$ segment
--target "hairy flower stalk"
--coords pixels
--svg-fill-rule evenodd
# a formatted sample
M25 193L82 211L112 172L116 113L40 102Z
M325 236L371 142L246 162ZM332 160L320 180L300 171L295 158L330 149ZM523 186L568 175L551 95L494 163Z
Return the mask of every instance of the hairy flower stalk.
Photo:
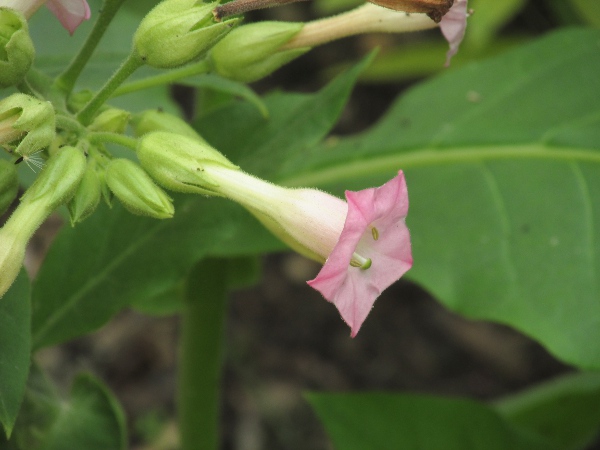
M284 45L280 49L291 49L312 47L349 36L368 33L393 33L412 32L434 28L438 26L451 47L447 54L446 65L449 65L451 57L457 53L460 44L465 34L467 14L467 0L455 0L451 7L439 20L435 20L429 15L425 13L407 13L374 4L368 3L350 11L324 19L306 23L300 32Z
M73 147L63 147L49 159L44 169L33 184L21 198L21 202L4 226L0 230L0 298L4 295L11 285L19 272L24 258L26 246L33 234L46 218L59 206L68 201L75 191L84 173L85 167L85 158L80 150Z
M154 132L143 136L139 142L137 152L142 167L160 184L167 188L183 192L198 193L226 197L240 204L252 213L267 229L297 252L325 264L318 276L308 283L337 307L343 319L351 328L351 335L355 336L380 293L404 274L412 266L412 256L408 229L404 221L408 210L408 199L406 185L402 172L381 187L346 193L347 202L317 189L292 189L278 186L245 173L210 146L194 139L166 132Z
M36 12L44 3L48 8L59 20L64 28L68 30L70 34L73 34L77 27L85 20L90 19L90 9L86 0L0 0L0 7L4 6L22 12L28 18Z
M391 33L412 32L434 28L438 25L425 14L408 14L396 11L370 3L365 4L348 12L316 21L306 23L300 32L287 43L283 48L313 47L334 40L354 35L379 32Z

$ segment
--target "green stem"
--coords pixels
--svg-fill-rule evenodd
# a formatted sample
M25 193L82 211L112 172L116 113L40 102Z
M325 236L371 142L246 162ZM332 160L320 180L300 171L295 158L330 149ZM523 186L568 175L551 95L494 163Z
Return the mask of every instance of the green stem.
M125 0L105 0L101 9L101 12L85 42L79 51L62 74L54 81L54 86L62 91L68 96L71 92L75 84L83 69L89 60L109 25Z
M181 440L181 450L215 450L219 449L220 377L222 358L222 342L227 299L227 260L206 259L200 262L192 270L189 276L182 315L182 331L180 343L178 391L178 411Z
M207 60L202 60L190 65L158 75L149 77L131 82L123 85L114 91L112 97L116 97L138 91L153 87L172 83L191 76L203 74L209 72L210 68Z
M123 63L101 89L77 115L78 120L84 125L89 125L97 111L121 84L136 70L143 65L143 61L139 55L134 51L132 52Z
M137 139L133 138L123 135L115 133L107 132L90 132L87 136L87 140L91 143L103 143L108 142L115 143L122 146L135 150L137 147Z

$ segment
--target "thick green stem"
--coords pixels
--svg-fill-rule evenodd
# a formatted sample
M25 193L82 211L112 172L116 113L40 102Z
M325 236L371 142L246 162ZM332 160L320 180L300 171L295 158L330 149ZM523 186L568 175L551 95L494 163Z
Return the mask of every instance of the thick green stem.
M182 450L217 450L219 446L220 384L222 357L222 346L224 322L227 302L227 260L208 259L200 262L191 271L185 295L182 317L182 331L180 341L180 350L178 392L178 411Z
M143 65L143 60L134 50L119 68L101 89L77 115L78 120L84 125L89 125L97 111L121 84L136 70Z
M191 76L203 74L209 72L210 66L206 60L203 60L176 70L172 70L168 72L127 83L115 90L112 96L115 97L153 87L172 83Z
M104 0L101 12L85 42L77 54L65 70L54 82L55 87L59 89L67 95L71 93L79 76L95 50L98 44L115 15L125 0Z

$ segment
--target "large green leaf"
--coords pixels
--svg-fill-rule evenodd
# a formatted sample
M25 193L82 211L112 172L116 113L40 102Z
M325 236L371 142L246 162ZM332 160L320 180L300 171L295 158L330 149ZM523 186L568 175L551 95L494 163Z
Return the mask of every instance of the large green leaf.
M508 420L517 426L538 434L559 445L562 450L573 450L585 447L597 435L600 428L600 373L583 373L581 374L571 374L543 384L526 391L501 400L495 405L495 409Z
M596 0L569 0L573 8L575 9L582 20L597 27L600 27L600 3Z
M399 100L377 126L362 135L328 143L287 163L277 180L292 185L320 185L337 191L381 183L402 168L406 172L411 202L408 223L412 233L415 265L408 275L425 286L447 306L466 315L510 324L543 343L557 357L582 367L600 368L600 301L598 289L600 267L600 163L600 30L569 30L555 33L507 54L445 74L415 88Z
M33 297L33 344L35 348L64 341L99 327L123 307L135 303L138 308L145 298L156 299L170 292L183 278L193 263L206 255L221 256L242 256L282 248L279 243L240 207L224 200L179 195L175 200L176 214L173 220L159 221L133 216L116 206L112 211L101 209L75 229L64 229L57 238L45 260L34 286ZM266 98L266 104L274 119L268 121L251 105L245 103L236 105L243 113L252 116L247 122L240 123L235 116L219 117L220 135L210 128L204 136L227 140L229 133L225 127L247 131L247 137L239 133L226 149L237 160L243 160L245 151L257 153L263 158L255 162L265 172L279 165L285 152L308 148L320 140L334 126L364 63L335 79L317 94L288 96L276 94Z
M513 425L488 406L466 399L448 399L425 396L384 393L344 394L319 394L313 393L308 395L309 400L326 429L337 450L422 450L550 450L558 448L539 436L521 429Z
M10 436L14 424L22 401L28 374L30 361L31 334L30 327L31 316L30 307L30 286L26 275L23 270L8 291L0 301L0 421L7 436Z
M117 205L111 211L103 207L76 229L64 228L53 244L35 283L33 293L33 316L32 323L34 348L61 342L86 333L99 327L125 306L135 303L139 305L145 298L151 299L171 290L185 275L193 263L208 254L233 255L253 254L265 248L278 248L278 244L251 216L238 206L224 200L179 196L175 200L176 214L174 219L161 221L134 216Z
M69 399L62 399L58 394L55 387L38 367L33 365L22 410L17 422L12 439L7 442L0 440L0 450L57 450L74 449L97 450L125 450L127 442L127 437L124 414L120 406L106 387L100 381L89 375L79 375L74 380Z
M199 121L196 125L200 128L201 135L248 172L265 177L271 177L286 164L290 157L306 154L325 137L335 123L346 103L350 92L358 76L374 57L374 52L370 56L323 88L318 94L293 94L277 92L266 97L265 103L270 114L268 121L249 104L235 104L221 109Z
M503 399L490 406L466 399L452 399L418 395L381 393L347 394L330 394L310 393L308 397L338 450L371 449L378 450L395 449L486 450L543 449L572 450L584 448L597 435L600 428L600 373L580 373L565 376Z

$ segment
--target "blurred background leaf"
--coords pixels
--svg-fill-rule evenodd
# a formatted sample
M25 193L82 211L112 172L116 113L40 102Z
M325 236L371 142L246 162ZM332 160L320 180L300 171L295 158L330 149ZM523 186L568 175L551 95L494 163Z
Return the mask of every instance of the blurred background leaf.
M8 442L0 442L0 450L57 450L74 449L97 450L125 450L127 446L127 437L124 414L119 404L104 384L90 375L80 374L74 379L69 400L62 399L53 384L39 368L34 364L29 378L24 403L12 439Z
M23 269L12 286L0 301L0 422L3 426L4 432L7 436L11 434L22 400L29 370L31 341L31 326L30 283Z
M469 400L405 394L381 393L344 394L311 393L306 396L322 421L337 450L369 449L386 450L402 449L407 450L466 450L510 450L523 449L574 450L584 448L597 435L600 424L600 373L584 373L567 375L503 399L491 406Z

